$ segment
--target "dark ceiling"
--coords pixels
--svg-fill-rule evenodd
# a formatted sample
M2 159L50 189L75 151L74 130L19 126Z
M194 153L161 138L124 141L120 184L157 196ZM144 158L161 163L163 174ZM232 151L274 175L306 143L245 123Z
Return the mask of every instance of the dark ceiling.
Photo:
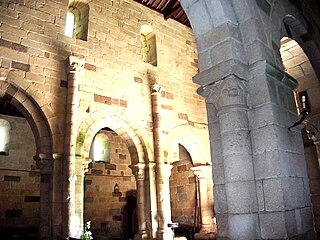
M165 19L171 18L189 27L191 27L188 19L181 5L180 4L180 0L134 0L158 12L162 13Z

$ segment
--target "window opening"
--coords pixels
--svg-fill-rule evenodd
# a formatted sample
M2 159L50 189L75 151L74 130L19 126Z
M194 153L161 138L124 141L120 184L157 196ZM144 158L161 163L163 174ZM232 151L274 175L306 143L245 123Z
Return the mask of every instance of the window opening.
M103 133L99 133L95 136L93 144L93 160L96 162L109 162L110 160L110 148L109 139L107 135Z
M8 121L4 119L0 119L0 155L9 155L9 151L10 135L11 126L9 122Z
M156 36L151 26L149 25L143 25L140 30L141 36L141 51L142 61L148 63L152 64L153 66L157 66L157 55L156 40Z
M88 30L89 14L89 5L82 2L80 2L76 1L69 5L69 8L67 13L66 22L65 35L70 37L87 41Z

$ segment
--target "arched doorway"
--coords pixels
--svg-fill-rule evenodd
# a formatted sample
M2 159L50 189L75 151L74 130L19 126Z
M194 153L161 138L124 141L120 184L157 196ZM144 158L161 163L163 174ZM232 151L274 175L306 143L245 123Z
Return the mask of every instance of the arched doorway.
M5 227L7 231L1 231L7 239L14 238L29 239L51 237L51 224L52 216L50 207L52 203L51 195L52 179L52 145L50 128L40 108L27 93L11 84L5 83L0 84L0 98L1 120L6 122L6 128L6 137L9 134L7 145L5 146L4 153L0 155L1 163L1 174L3 177L3 190L8 193L3 197L1 219L5 219L1 224L1 228Z
M130 237L134 234L144 238L151 235L151 229L152 221L150 217L151 211L150 212L151 204L147 201L150 193L150 184L146 179L153 179L148 171L147 161L149 153L145 147L145 143L148 139L141 130L132 128L126 121L115 114L109 115L102 113L101 117L97 117L92 125L84 124L80 127L79 131L86 132L80 151L85 159L89 159L94 160L94 140L97 135L102 141L108 140L109 144L101 144L109 147L109 160L103 161L99 158L97 162L92 161L89 165L88 172L85 179L86 203L84 215L87 218L86 210L93 200L89 195L101 190L101 192L108 191L102 198L110 197L106 203L107 207L103 211L109 207L108 213L105 213L103 223L97 224L93 223L93 228L98 228L100 232L106 236L112 237L110 232L106 233L106 229L111 229L118 236L112 236L117 238L121 237L126 238ZM132 201L132 197L136 198L136 210ZM115 222L114 227L110 225L111 221ZM107 137L99 137L102 133ZM101 182L104 177L107 181ZM131 224L130 230L127 228ZM93 211L97 210L94 206ZM100 181L101 189L98 181ZM101 222L101 218L97 220ZM105 219L109 218L109 222Z
M115 132L108 128L103 128L96 134L91 147L91 157L92 161L89 165L88 171L85 175L84 208L84 220L92 222L92 232L95 239L103 238L112 239L125 239L132 238L132 234L138 234L132 230L138 227L134 228L137 224L133 217L132 202L127 200L132 196L136 197L136 184L135 177L129 167L131 164L131 157L127 146L124 140ZM128 227L129 219L132 220L130 228ZM100 152L104 154L99 155ZM131 215L128 215L129 211Z

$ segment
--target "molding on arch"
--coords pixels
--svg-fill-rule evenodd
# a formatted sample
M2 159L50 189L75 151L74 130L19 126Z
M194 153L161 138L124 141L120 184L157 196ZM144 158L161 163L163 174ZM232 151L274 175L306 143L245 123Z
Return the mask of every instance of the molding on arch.
M94 138L97 133L103 128L107 127L111 129L117 133L126 143L129 150L132 164L153 162L153 151L150 146L150 142L148 134L141 128L133 128L131 123L125 119L121 117L121 114L114 113L107 114L103 114L98 117L94 118L92 116L82 123L78 130L78 134L81 132L84 136L84 140L82 145L77 147L76 151L82 158L86 159L90 159L90 148Z
M207 164L211 164L210 149L208 141L201 141L203 134L203 130L195 128L189 125L181 125L172 129L166 138L166 143L164 147L165 155L165 162L171 163L179 160L176 153L179 149L178 144L181 144L189 153L191 157L193 165ZM209 139L209 136L206 137Z
M25 117L29 124L33 132L36 144L36 154L44 154L52 156L53 145L52 140L52 136L49 124L42 110L32 97L25 92L25 91L14 85L4 81L0 81L0 96L8 99L10 103L16 107Z

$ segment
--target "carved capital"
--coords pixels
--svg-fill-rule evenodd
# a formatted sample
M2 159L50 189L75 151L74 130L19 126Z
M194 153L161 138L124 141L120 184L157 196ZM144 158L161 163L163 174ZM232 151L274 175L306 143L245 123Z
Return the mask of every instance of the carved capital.
M131 165L129 166L131 169L136 178L137 181L142 180L146 179L145 178L145 164L143 163L139 163L135 165Z
M68 71L71 72L80 72L84 67L85 62L85 58L83 58L75 56L69 56Z
M155 85L152 85L152 94L159 94L163 91L163 87L157 84L153 84Z
M214 84L198 88L197 93L202 96L206 98L206 102L214 104L217 109L220 109L224 107L235 106L247 106L247 96L248 92L243 80L240 79L234 75L231 75L223 79L214 83Z

